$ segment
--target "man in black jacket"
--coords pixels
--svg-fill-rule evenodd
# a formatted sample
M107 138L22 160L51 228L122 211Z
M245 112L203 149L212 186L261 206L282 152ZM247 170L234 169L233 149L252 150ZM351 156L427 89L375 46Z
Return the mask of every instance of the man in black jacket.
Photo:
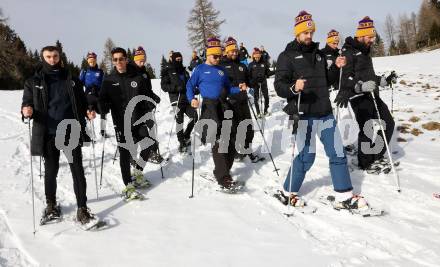
M192 53L192 58L190 62L189 67L188 66L189 71L193 71L197 66L203 63L202 59L198 56L196 51L194 50Z
M253 61L249 65L249 73L250 87L254 89L254 101L256 110L259 117L261 117L259 104L260 94L260 90L264 100L264 110L263 114L268 115L269 102L269 98L267 80L270 76L274 74L269 68L268 63L263 60L261 51L257 48L254 48L253 55L252 53Z
M240 123L246 120L250 122L247 126L244 137L244 142L238 142L236 149L238 153L236 156L239 161L248 155L252 162L257 162L262 159L257 153L245 152L252 149L252 143L254 136L254 132L251 113L248 101L247 91L243 91L228 98L230 106L229 109L233 110L234 117L233 122L233 130L237 130ZM237 41L230 36L225 43L225 49L226 57L221 61L220 66L224 67L229 78L232 87L237 87L241 84L249 85L249 73L246 65L240 62L238 56ZM241 136L236 136L238 140L243 139ZM241 132L237 132L238 135L242 134Z
M180 52L174 52L171 57L171 62L168 67L162 72L161 81L162 90L169 93L170 102L174 109L176 116L176 132L179 143L179 152L183 153L186 152L191 143L191 133L197 120L197 112L190 104L186 96L186 85L189 79L189 75L182 63L182 56ZM184 131L184 117L185 113L190 119L186 129Z
M316 133L324 146L325 153L329 159L330 171L336 198L335 204L337 208L355 209L367 206L366 201L361 197L353 195L350 174L348 170L346 157L339 132L336 127L329 96L328 86L338 80L339 72L338 68L343 67L346 63L344 58L338 58L335 64L328 69L327 62L319 49L319 44L312 41L315 30L315 25L310 14L302 10L296 18L295 31L296 39L287 45L285 51L281 53L278 59L275 80L275 90L279 96L285 98L293 104L300 100L298 111L301 120L299 124L295 139L299 153L293 161L285 180L283 188L284 192L280 191L278 196L284 203L294 206L303 206L304 202L298 195L300 189L307 172L312 166L316 156L315 145Z
M348 37L342 49L343 54L347 59L347 66L343 67L342 84L341 89L335 101L339 107L347 107L349 101L356 116L360 131L358 138L358 163L360 168L366 170L370 173L380 173L380 169L389 164L384 158L386 148L383 143L383 137L381 132L378 133L382 141L373 141L370 134L368 137L364 127L373 128L372 120L378 118L374 103L376 101L379 111L381 119L386 123L384 127L386 138L386 142L390 142L393 134L395 123L387 106L382 100L379 95L379 86L383 87L389 85L392 79L378 76L375 73L371 56L370 57L371 45L375 43L376 33L373 21L369 17L365 17L359 24L355 37L356 38ZM374 142L377 145L381 144L379 149L369 149L374 146ZM370 95L373 91L376 100Z
M335 63L337 58L340 54L340 49L338 48L340 40L339 34L340 33L335 30L331 30L328 34L327 36L326 45L321 51L321 52L325 57L327 61L327 68L331 68L334 63ZM335 90L339 90L339 86L338 83L336 83L331 85L334 91Z
M44 180L46 200L47 205L43 214L42 225L48 220L60 218L61 214L60 206L56 203L57 175L59 168L60 147L64 146L63 150L67 157L72 174L74 190L77 203L77 220L82 224L86 224L95 218L86 205L87 200L86 191L86 181L83 167L81 146L90 140L85 133L86 123L86 117L93 119L97 114L93 111L87 111L87 101L80 81L72 78L60 58L60 51L54 46L46 46L41 50L42 65L31 78L26 81L22 101L22 114L24 118L33 119L31 150L32 156L42 156L44 160L45 171ZM59 132L64 120L75 120L80 126L79 141L74 125L69 125L64 133ZM58 144L57 134L63 134L63 142Z
M133 58L134 63L139 73L145 79L147 86L147 90L152 92L150 94L153 99L155 103L149 103L150 107L155 110L157 106L153 104L156 103L160 103L161 98L152 91L151 78L145 66L147 58L146 53L142 46L139 46L135 51ZM151 153L148 159L151 163L159 164L165 159L160 155L159 150L159 144L157 139L151 149ZM154 126L155 121L148 121L148 126L151 131ZM158 138L155 135L154 138Z
M155 143L155 140L151 139L149 133L148 121L153 119L151 112L153 109L155 96L150 87L146 79L138 73L135 66L128 64L127 53L123 48L116 47L112 51L112 60L115 67L111 73L105 77L103 83L99 99L99 103L104 114L108 113L111 110L120 156L120 165L122 177L125 187L123 193L127 199L135 199L141 197L135 188L149 186L148 180L144 178L143 171L151 150ZM141 148L140 157L134 164L134 171L132 176L130 168L131 159L137 159L137 147L139 144Z

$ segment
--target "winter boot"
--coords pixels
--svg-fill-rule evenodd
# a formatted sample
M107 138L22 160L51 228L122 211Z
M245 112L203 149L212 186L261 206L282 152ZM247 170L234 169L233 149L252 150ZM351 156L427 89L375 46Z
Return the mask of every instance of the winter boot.
M165 159L156 151L155 151L151 153L149 158L148 161L155 164L160 164Z
M131 177L132 181L132 184L136 189L141 188L147 188L151 186L151 185L150 181L145 178L142 170L135 168Z
M128 201L130 200L139 199L143 199L143 198L142 194L138 192L133 184L134 183L129 183L124 189L122 192L122 195L124 199Z
M347 199L341 201L335 200L333 207L338 210L342 209L353 210L359 210L368 209L368 204L364 198L364 197L357 195L353 195Z
M79 207L77 211L77 220L80 224L84 225L88 224L92 221L96 220L95 216L91 213L89 208L87 207Z

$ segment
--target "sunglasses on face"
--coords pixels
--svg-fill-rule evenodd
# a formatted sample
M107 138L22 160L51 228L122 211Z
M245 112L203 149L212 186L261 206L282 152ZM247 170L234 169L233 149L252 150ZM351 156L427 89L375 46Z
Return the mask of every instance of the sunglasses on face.
M112 61L115 62L121 62L125 61L125 57L120 57L118 58L113 58Z
M213 55L213 59L220 59L220 55Z

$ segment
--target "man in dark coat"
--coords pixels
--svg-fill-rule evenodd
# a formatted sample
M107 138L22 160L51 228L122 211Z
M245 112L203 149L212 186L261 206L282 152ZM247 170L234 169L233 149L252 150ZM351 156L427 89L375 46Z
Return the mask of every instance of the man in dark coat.
M262 59L262 52L258 48L254 48L252 56L253 60L249 65L249 73L250 87L254 89L254 101L257 114L259 117L263 117L260 113L260 105L259 107L260 94L264 99L263 115L269 115L268 111L269 105L269 98L267 80L270 76L274 74L269 68L268 63Z
M120 165L123 182L126 186L123 193L127 199L139 198L139 194L136 190L136 188L148 186L149 182L144 177L143 170L156 140L150 138L149 131L148 122L153 119L151 112L154 108L154 104L149 101L156 99L148 84L146 79L137 71L136 67L128 63L127 55L126 51L122 48L117 47L112 50L112 61L115 66L111 74L107 75L104 79L99 99L99 103L104 114L110 111L113 119L120 156ZM140 158L137 160L137 145L141 146ZM130 163L133 163L134 171L132 176L130 169ZM134 164L131 159L136 159Z
M376 37L376 33L373 21L369 17L365 17L359 24L355 37L348 37L342 49L342 53L347 59L347 66L343 67L342 84L341 89L335 101L339 107L347 107L349 101L355 114L360 130L358 137L358 163L360 168L366 170L370 173L380 173L379 169L389 164L384 158L386 148L383 144L383 140L389 143L393 134L395 123L387 106L379 96L379 86L383 87L389 85L391 81L391 77L377 76L375 73L372 60L370 53L372 44L374 43ZM374 101L376 102L381 118L384 121L385 139L380 131L378 134L382 141L381 148L377 151L366 151L361 147L367 144L368 148L372 148L377 141L368 136L364 130L367 123L371 123L373 119L378 119ZM375 100L373 99L372 92L374 93Z
M179 152L183 153L186 152L191 143L191 133L197 120L197 111L191 106L186 94L186 85L189 79L189 75L182 63L182 56L180 52L174 52L171 57L171 63L169 64L167 69L162 72L161 83L162 90L169 94L170 102L176 114L176 132L179 144ZM184 116L186 114L190 120L185 130L184 128Z
M87 101L80 81L73 78L60 59L60 52L56 46L46 46L41 50L42 65L31 78L26 81L22 101L22 116L33 120L31 147L31 155L36 156L42 156L44 160L45 171L44 180L46 200L46 206L42 220L52 218L59 218L61 214L60 206L56 203L57 176L59 165L60 150L63 150L67 157L72 174L74 190L77 203L77 220L82 224L87 224L94 218L87 206L86 183L82 161L82 155L81 146L90 140L85 132L86 124L86 117L93 119L97 114L93 111L87 111ZM66 120L74 120L67 127L65 132L61 131Z
M283 191L279 191L279 198L286 199L285 203L290 205L299 207L304 205L304 201L298 195L306 174L313 164L316 156L315 140L317 134L329 159L330 172L335 194L335 207L342 209L352 209L365 208L367 204L364 198L353 194L353 189L347 164L347 160L340 135L333 115L329 95L328 85L336 82L339 77L339 68L346 64L345 59L341 57L337 59L335 64L328 69L326 60L319 50L319 44L312 41L315 30L315 24L310 13L303 11L296 17L295 32L296 37L294 41L288 44L285 50L278 58L274 84L277 94L281 97L287 99L289 103L296 103L300 100L298 111L301 118L295 138L299 153L294 159L284 182Z

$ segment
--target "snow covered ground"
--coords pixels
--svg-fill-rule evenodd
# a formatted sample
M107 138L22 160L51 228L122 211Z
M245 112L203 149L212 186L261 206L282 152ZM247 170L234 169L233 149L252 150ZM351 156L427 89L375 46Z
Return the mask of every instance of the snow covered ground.
M84 232L73 224L76 209L70 172L64 157L58 177L58 197L65 215L64 222L37 228L37 234L33 235L30 184L30 167L27 125L22 124L19 112L22 91L0 93L0 148L0 266L254 266L438 266L440 261L440 200L433 198L432 193L440 191L440 130L425 130L422 125L431 122L440 122L440 50L430 52L404 56L375 59L377 72L396 70L401 76L394 92L394 112L396 124L403 133L396 131L392 145L393 157L401 162L399 168L402 190L401 195L395 192L393 175L370 176L356 169L352 174L355 191L364 195L373 206L383 207L387 213L384 217L364 218L333 210L316 202L319 197L332 192L327 160L319 143L315 164L307 176L301 192L310 203L315 203L319 210L314 214L295 213L290 219L282 215L283 208L263 192L278 188L283 181L291 160L291 151L279 138L285 125L279 124L284 115L281 110L283 103L275 94L271 85L271 106L273 114L266 125L266 134L275 136L271 142L276 163L281 170L278 178L269 159L256 165L246 162L233 164L233 176L247 184L248 192L238 195L228 195L218 192L214 183L200 176L212 170L213 164L208 153L203 154L202 161L196 165L195 197L190 200L192 159L178 157L176 141L171 143L172 162L164 169L165 179L161 180L159 166L148 164L145 174L155 185L145 193L146 201L125 203L119 196L123 186L118 163L112 164L115 147L114 137L105 146L104 185L99 192L100 198L96 199L94 178L90 163L90 148L83 148L88 186L89 207L109 223L109 228L98 232ZM157 115L162 154L167 151L168 135L172 120L168 97L161 93L157 79L154 83L154 91L161 94L162 99ZM35 181L37 223L44 205L44 186L39 176L39 158L33 158ZM380 93L385 102L391 105L391 90ZM262 146L261 136L256 132L255 147ZM97 163L100 162L101 141L97 145Z

